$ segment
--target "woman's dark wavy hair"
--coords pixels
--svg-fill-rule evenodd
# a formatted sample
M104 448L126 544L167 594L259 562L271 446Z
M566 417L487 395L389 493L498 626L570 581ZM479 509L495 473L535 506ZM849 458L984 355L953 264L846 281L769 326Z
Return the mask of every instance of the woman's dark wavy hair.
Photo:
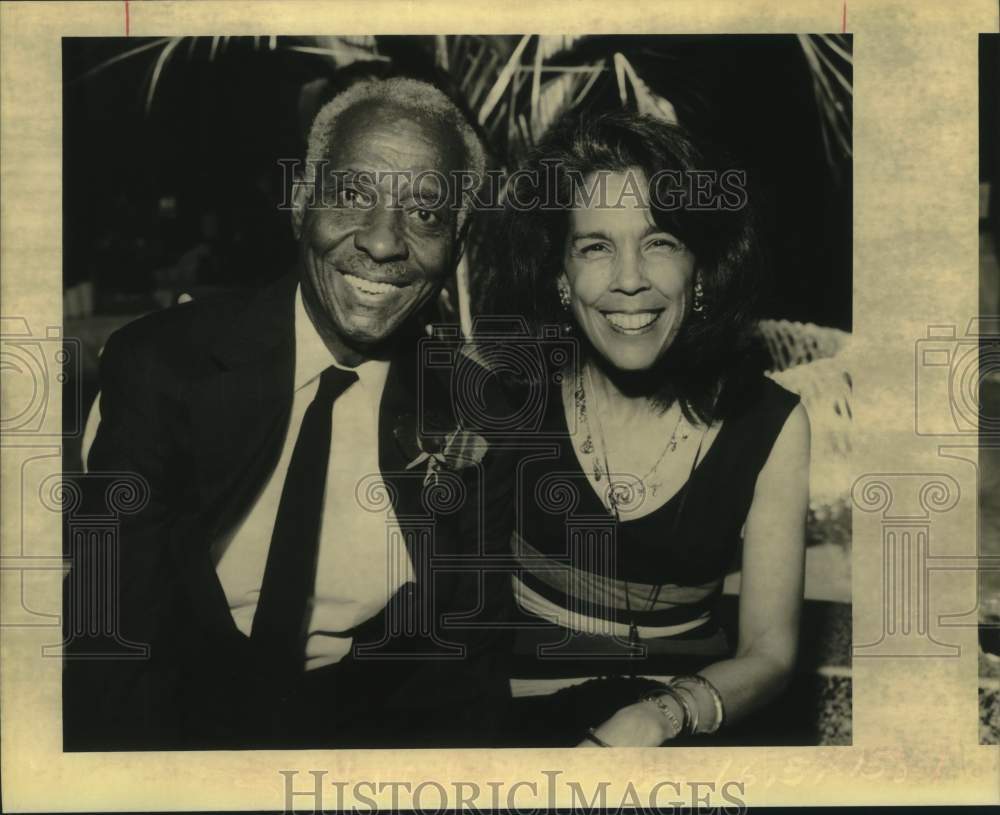
M514 206L511 202L532 203L573 201L571 183L596 171L642 170L647 180L664 170L686 177L693 171L714 171L716 180L723 171L738 170L725 156L699 144L687 131L646 115L616 112L593 115L570 114L554 124L507 186L504 207L494 227L489 267L480 291L480 312L492 315L519 315L526 318L536 336L542 336L542 327L563 324L570 318L558 298L557 279L562 269L568 218L567 206ZM642 379L651 386L650 397L665 410L678 399L688 420L706 422L725 417L750 376L748 351L756 304L764 286L753 215L746 192L741 207L725 209L666 206L651 195L652 217L658 226L681 240L694 254L704 289L705 318L690 315L654 370L643 372ZM589 352L583 332L576 330L585 354ZM721 191L717 181L705 187L716 195Z

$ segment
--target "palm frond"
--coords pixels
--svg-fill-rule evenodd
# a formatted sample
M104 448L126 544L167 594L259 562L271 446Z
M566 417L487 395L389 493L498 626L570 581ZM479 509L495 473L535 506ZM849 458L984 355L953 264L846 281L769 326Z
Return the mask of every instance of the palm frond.
M850 111L854 88L847 72L854 64L845 39L842 43L833 37L824 35L798 35L797 38L810 71L819 114L821 134L828 162L835 169L840 166L834 151L834 146L845 156L852 157ZM835 62L839 58L844 64L843 68ZM824 52L823 47L829 48L830 54Z
M838 35L817 35L818 40L822 42L844 60L850 64L853 64L852 54L843 47L838 41Z
M579 92L570 103L570 108L575 107L583 101L601 75L606 69L606 60L602 58L599 62L590 67L590 75Z
M379 54L373 37L316 37L314 45L290 45L288 50L328 57L338 69L359 61L389 61L389 58Z
M501 71L480 109L478 116L479 125L483 125L506 90L517 69L521 56L529 43L532 35L524 35L518 44L507 63Z
M625 56L619 52L614 54L614 62L620 99L624 108L628 103L627 83L631 85L636 102L636 108L640 114L647 114L658 118L675 125L678 121L674 106L666 99L653 92L644 81L640 78L631 64Z
M576 43L582 38L580 36L562 35L555 36L549 35L543 35L539 37L538 48L542 60L547 60L559 53L571 50Z
M444 35L435 35L435 57L438 67L447 72L449 69L449 54L447 44L447 37Z
M544 68L540 73L556 73L555 77L548 80L542 85L537 106L537 113L533 109L532 126L532 134L536 142L559 116L575 107L585 98L605 69L605 61L601 60L590 65Z
M826 54L822 48L817 46L823 41L820 38L816 43L816 47L813 48L813 52L822 63L826 71L840 86L847 94L853 96L853 89L851 84L840 69L836 66L831 58Z
M541 84L543 60L543 48L542 37L539 38L535 51L533 68L531 78L530 114L531 118L531 131L532 137L535 141L540 134L537 129L539 120L539 108L541 93Z
M104 71L118 63L153 49L161 47L171 41L171 38L165 37L135 47L114 56L100 63L74 79L74 82L82 81L92 77Z
M156 87L163 70L173 53L183 41L184 38L172 38L165 45L161 51L154 66L149 85L146 101L146 112L148 113L151 109Z
M537 142L556 118L569 107L581 82L581 74L566 72L545 83L544 90L540 91L538 100L532 111L532 129L533 139Z
M436 35L428 40L427 59L455 78L458 91L492 142L494 154L513 164L524 150L531 147L562 113L584 103L594 93L603 93L608 87L597 83L606 72L613 71L620 105L675 123L679 118L673 102L655 91L623 52L594 53L594 38L577 36L525 35L518 38L494 35ZM213 37L161 38L124 50L77 77L74 82L90 78L117 64L153 52L153 62L148 85L144 90L145 108L148 114L166 71L184 40L189 60L206 54L209 62L217 61L238 41L258 51L289 51L327 59L335 70L359 61L389 61L379 50L379 39L373 36L272 37ZM817 102L819 128L829 164L838 172L843 158L851 156L852 58L850 37L834 34L797 36ZM203 41L208 49L198 48Z

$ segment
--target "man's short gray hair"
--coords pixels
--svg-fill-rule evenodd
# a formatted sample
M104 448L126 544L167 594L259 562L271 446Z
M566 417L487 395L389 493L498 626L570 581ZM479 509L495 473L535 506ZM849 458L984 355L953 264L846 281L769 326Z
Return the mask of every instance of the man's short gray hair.
M485 152L481 141L459 108L440 90L427 82L402 77L358 81L322 107L314 119L309 134L306 161L306 178L314 181L316 167L329 156L335 123L340 114L358 103L372 101L393 104L403 109L434 118L453 129L462 139L465 155L465 169L472 173L475 180L474 189L482 183L485 175Z

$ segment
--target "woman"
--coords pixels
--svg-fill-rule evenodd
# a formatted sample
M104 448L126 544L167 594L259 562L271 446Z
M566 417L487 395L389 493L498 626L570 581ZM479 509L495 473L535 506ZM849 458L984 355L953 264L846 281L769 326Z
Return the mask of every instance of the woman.
M686 132L651 118L623 113L566 119L554 125L524 169L512 177L498 231L497 263L485 285L486 309L494 314L524 314L539 335L544 325L563 324L576 352L545 355L567 362L550 374L537 446L522 458L514 551L520 567L513 583L520 615L514 674L515 708L511 745L648 746L713 732L759 709L784 689L795 663L804 568L804 525L808 496L809 424L799 400L749 365L748 336L760 283L753 226L741 175L711 161ZM723 578L736 567L742 571L737 647L731 648L718 619Z

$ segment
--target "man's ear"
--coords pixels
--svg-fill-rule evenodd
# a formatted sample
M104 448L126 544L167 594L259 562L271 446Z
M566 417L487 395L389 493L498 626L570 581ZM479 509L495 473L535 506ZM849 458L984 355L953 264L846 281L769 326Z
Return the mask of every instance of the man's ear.
M314 184L297 173L293 181L292 196L292 206L291 217L294 236L297 240L301 238L306 210L312 203Z

